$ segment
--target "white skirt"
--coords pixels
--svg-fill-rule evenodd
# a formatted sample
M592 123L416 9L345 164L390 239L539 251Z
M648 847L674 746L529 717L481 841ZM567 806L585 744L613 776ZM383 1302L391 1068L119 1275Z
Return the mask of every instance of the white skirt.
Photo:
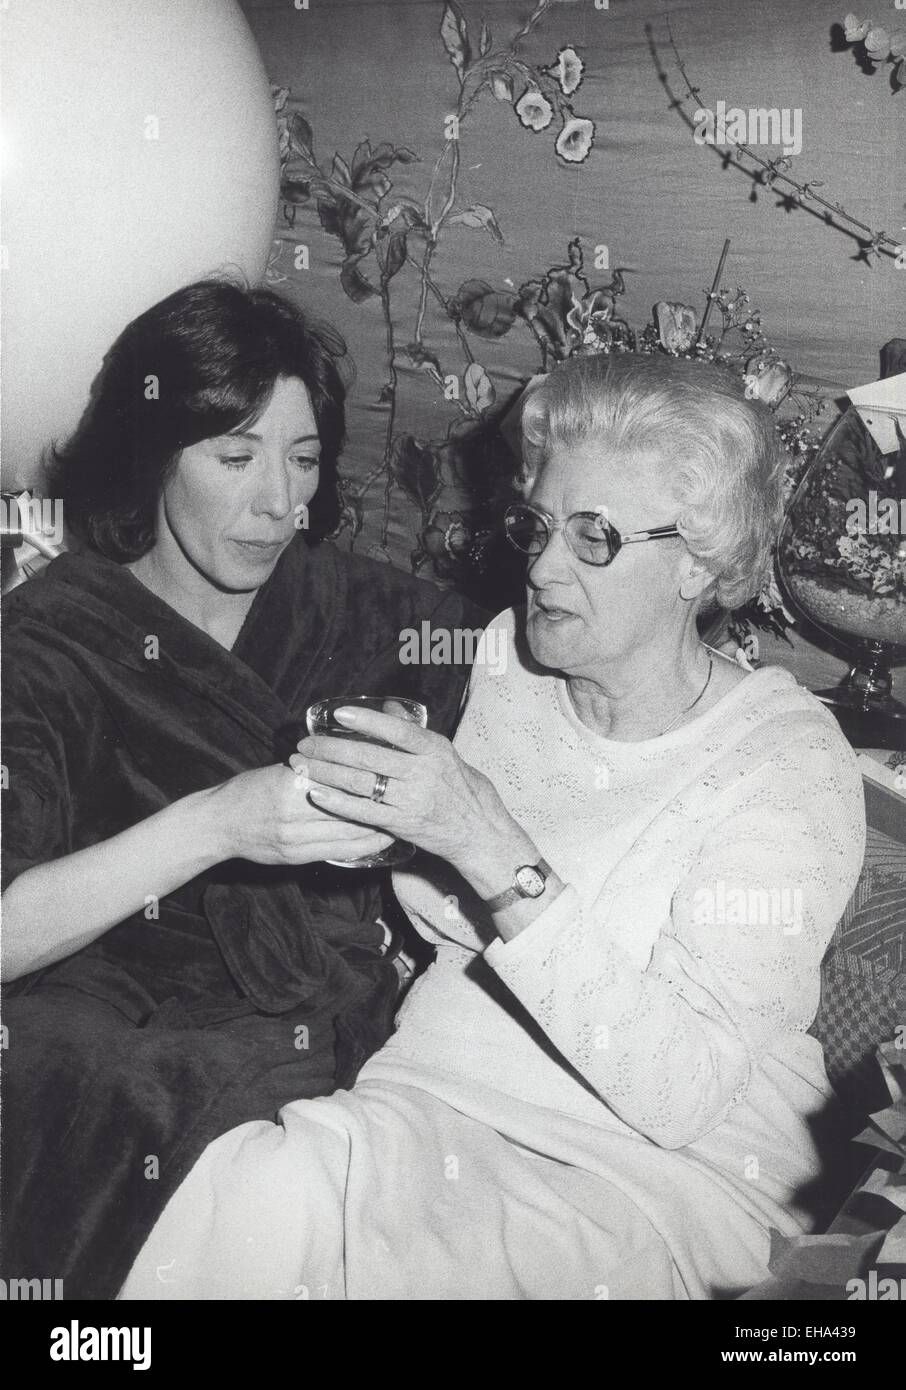
M229 1132L210 1145L169 1202L145 1244L121 1292L120 1299L588 1300L702 1298L708 1291L685 1279L664 1235L616 1181L535 1153L417 1087L365 1080L352 1091L284 1106L277 1123L251 1122ZM751 1283L764 1272L767 1237L750 1219L737 1231L736 1264L742 1259ZM699 1230L685 1233L690 1244L706 1239L710 1213L701 1207ZM622 1141L627 1163L639 1146Z

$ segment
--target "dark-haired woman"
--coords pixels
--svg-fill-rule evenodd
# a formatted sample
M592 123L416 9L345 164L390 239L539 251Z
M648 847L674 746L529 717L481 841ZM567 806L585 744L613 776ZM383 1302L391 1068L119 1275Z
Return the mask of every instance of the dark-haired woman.
M399 665L400 633L427 620L433 629L476 625L460 598L317 541L336 523L336 464L344 433L344 392L335 343L272 293L209 280L180 290L133 322L112 348L80 431L56 459L50 486L80 547L60 557L4 603L4 980L2 1275L63 1278L66 1298L112 1297L162 1205L210 1139L244 1120L271 1117L283 1102L345 1086L389 1031L397 989L396 969L383 951L380 872L345 873L322 862L364 856L390 843L388 837L317 810L285 761L284 740L316 697L361 692L410 695L427 703L433 729L451 731L466 673L457 667Z

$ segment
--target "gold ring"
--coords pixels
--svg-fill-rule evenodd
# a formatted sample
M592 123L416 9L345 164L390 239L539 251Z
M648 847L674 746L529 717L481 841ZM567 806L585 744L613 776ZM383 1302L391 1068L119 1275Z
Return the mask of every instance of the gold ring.
M377 803L382 803L388 784L388 779L386 775L382 774L375 774L375 780L373 789L371 793L371 800Z

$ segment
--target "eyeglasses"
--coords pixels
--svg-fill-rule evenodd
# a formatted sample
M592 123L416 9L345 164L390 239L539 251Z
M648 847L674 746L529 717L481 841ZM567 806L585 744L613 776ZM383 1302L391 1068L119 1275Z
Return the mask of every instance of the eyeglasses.
M680 536L676 525L655 527L626 534L619 533L610 523L602 512L575 512L561 524L569 548L580 561L597 566L610 565L623 545ZM504 515L505 534L511 545L521 553L534 558L544 551L554 531L560 528L548 515L527 504L518 503L509 507Z

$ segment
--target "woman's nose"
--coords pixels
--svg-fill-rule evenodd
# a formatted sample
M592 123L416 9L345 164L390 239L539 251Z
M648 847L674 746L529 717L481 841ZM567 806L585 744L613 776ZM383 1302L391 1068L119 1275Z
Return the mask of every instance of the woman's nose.
M551 582L566 581L571 577L576 561L567 543L562 529L558 528L551 534L543 551L533 559L528 560L528 578L531 585L540 590Z
M292 509L292 499L289 476L286 464L282 460L278 463L269 465L261 482L252 508L256 513L267 515L279 521L287 516Z

